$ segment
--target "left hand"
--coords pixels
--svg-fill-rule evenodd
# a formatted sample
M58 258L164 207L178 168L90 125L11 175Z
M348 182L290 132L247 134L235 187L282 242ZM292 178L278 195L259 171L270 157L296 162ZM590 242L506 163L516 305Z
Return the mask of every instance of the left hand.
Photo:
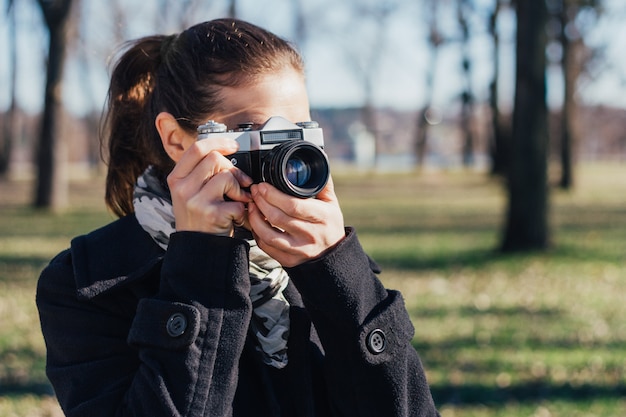
M285 267L292 267L318 257L345 237L344 223L343 216L334 189L331 177L328 184L315 198L303 199L285 194L268 183L262 183L251 186L252 201L248 205L248 220L256 241L260 248Z

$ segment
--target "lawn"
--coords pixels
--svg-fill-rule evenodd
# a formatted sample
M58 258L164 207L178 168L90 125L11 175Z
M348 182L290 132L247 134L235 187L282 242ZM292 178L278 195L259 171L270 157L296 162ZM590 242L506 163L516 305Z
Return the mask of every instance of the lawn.
M336 174L335 182L347 223L356 226L363 246L383 267L381 278L389 288L401 289L415 326L414 344L424 363L435 399L443 416L606 417L626 416L626 194L626 165L581 166L576 187L572 192L551 191L551 224L552 246L547 252L507 255L497 252L505 208L505 195L500 183L480 173L455 171L400 175ZM30 183L0 183L0 318L0 416L56 416L60 413L44 374L45 348L39 332L34 293L38 272L53 255L68 245L70 238L113 219L102 207L102 180L75 182L72 187L72 209L64 214L48 214L28 209Z

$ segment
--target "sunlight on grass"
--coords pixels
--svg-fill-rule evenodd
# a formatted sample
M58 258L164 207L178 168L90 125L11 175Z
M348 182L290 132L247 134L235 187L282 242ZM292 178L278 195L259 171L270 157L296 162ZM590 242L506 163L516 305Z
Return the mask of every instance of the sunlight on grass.
M545 253L504 255L497 252L506 207L501 185L479 176L437 173L428 178L411 179L389 177L385 187L383 177L351 179L337 188L351 198L348 204L343 204L347 223L356 225L363 246L385 268L381 277L387 286L402 291L416 329L414 343L424 362L435 398L445 416L622 416L626 400L626 364L623 359L626 354L626 305L623 301L626 287L626 168L613 165L589 167L581 173L578 188L571 192L553 191L551 200L552 248ZM346 190L347 186L372 190L368 193Z
M0 396L0 415L8 417L62 417L63 415L54 397L47 395L43 396L27 395L17 396Z

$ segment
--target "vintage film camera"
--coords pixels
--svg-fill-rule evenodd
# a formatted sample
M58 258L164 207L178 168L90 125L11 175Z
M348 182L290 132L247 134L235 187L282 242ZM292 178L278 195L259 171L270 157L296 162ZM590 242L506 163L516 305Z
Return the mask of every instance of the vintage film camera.
M275 116L270 118L259 130L253 130L247 125L241 125L235 130L227 130L226 125L210 120L197 128L199 140L215 137L227 137L235 139L241 145L238 152L228 156L232 163L251 177L255 183L268 182L285 193L302 198L314 197L324 188L329 178L329 166L327 157L323 150L323 133L317 122L311 121L294 124L283 118Z

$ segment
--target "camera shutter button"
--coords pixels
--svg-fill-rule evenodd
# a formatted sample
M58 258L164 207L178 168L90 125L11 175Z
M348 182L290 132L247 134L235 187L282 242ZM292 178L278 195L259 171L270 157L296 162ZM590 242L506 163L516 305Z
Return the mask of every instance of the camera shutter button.
M239 130L243 131L252 130L252 126L255 124L252 122L246 122L244 123L240 123L237 125Z
M305 122L301 122L295 123L300 127L306 129L315 128L319 128L319 123L316 121L303 121Z

